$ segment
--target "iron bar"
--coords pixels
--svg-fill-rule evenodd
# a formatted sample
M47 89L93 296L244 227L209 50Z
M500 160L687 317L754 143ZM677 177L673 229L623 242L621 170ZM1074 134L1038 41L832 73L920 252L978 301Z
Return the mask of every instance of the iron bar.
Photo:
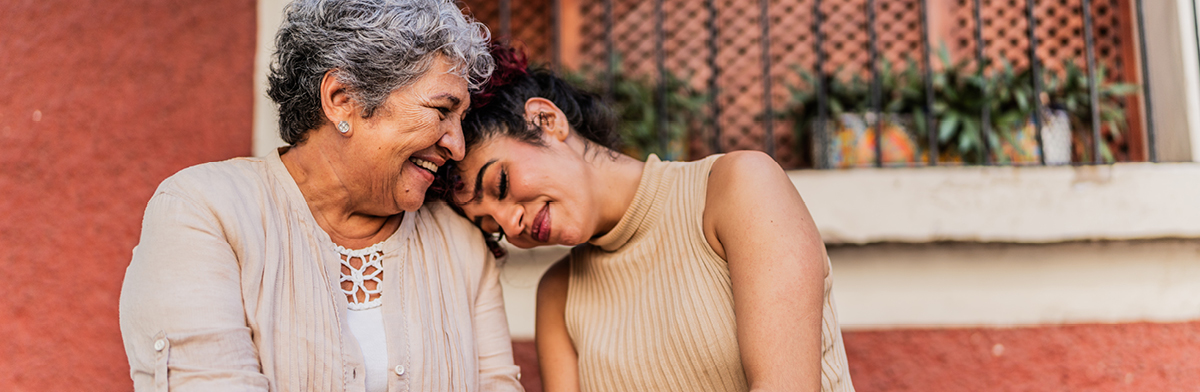
M713 135L711 148L714 153L721 153L723 150L721 144L721 130L720 126L721 106L718 99L720 68L718 62L719 38L718 15L715 0L706 0L706 5L710 15L708 26L709 39L708 42L710 52L709 61L709 65L711 73L708 85L712 123Z
M1027 8L1027 16L1029 47L1029 56L1033 93L1032 101L1033 107L1033 113L1032 118L1035 128L1035 136L1039 153L1039 162L1044 165L1045 163L1045 152L1042 138L1041 99L1041 78L1037 55L1036 21L1034 0L1026 0Z
M605 94L606 100L611 104L615 100L616 81L617 55L615 51L614 32L615 26L613 10L613 0L604 0L604 32L606 61L605 84L606 89Z
M924 116L927 129L928 141L927 151L929 164L935 167L938 163L938 146L937 129L935 125L934 112L934 91L932 77L932 69L928 12L928 0L921 0L920 4L921 26L923 53L922 52L924 67L924 86L926 95Z
M558 72L562 71L561 63L562 61L562 46L561 41L562 25L561 21L562 17L562 13L561 0L552 0L552 37L552 49L553 54L552 65L554 70Z
M1096 78L1096 62L1094 44L1092 10L1089 0L1081 0L1081 10L1084 22L1084 34L1087 69L1087 77L1092 127L1093 149L1093 164L1102 164L1101 151L1102 142L1101 135L1099 105L1099 93Z
M664 155L663 160L671 160L669 149L670 138L667 117L667 87L664 44L665 38L665 25L664 0L654 0L655 35L654 42L655 59L658 75L656 94L656 123L661 151Z
M813 156L814 160L813 164L815 168L822 169L827 168L828 152L828 131L826 122L828 121L827 105L828 97L826 78L824 67L823 35L821 31L821 27L823 20L821 10L821 0L813 0L813 36L815 59L815 78L817 94L817 122L810 125L813 136L814 152Z
M1155 140L1155 131L1148 64L1148 57L1147 53L1144 23L1143 1L1139 0L1134 0L1136 11L1140 56L1141 80L1143 87L1143 103L1145 110L1146 138L1148 157L1150 162L1157 162L1157 158Z
M501 0L499 8L499 19L500 39L511 42L512 38L511 27L511 0Z
M762 43L763 85L764 115L764 127L765 137L764 147L768 155L775 158L775 145L773 125L773 114L771 90L771 77L770 70L771 66L770 49L770 30L769 7L769 0L760 0L761 12Z
M874 141L875 167L882 167L882 146L883 120L881 110L882 105L880 71L878 65L878 50L877 33L875 23L876 19L875 10L875 0L868 0L866 4L867 10L867 25L869 41L869 59L871 70L871 109L875 116L874 123Z
M982 94L985 98L982 102L980 117L980 123L981 137L984 148L984 165L991 165L994 161L991 142L991 113L990 100L986 99L989 95L989 83L982 83ZM974 19L976 51L976 60L980 77L986 77L985 72L988 65L985 55L985 42L983 36L983 20L981 14L982 0L973 0L974 5L973 14Z

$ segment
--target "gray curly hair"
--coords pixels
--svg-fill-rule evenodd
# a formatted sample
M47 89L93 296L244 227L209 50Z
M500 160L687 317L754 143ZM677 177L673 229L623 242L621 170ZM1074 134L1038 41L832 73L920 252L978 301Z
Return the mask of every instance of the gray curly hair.
M456 64L452 71L464 77L472 90L477 90L492 72L494 63L488 52L489 32L486 26L464 15L452 0L295 0L286 6L284 20L276 36L276 51L273 56L269 79L268 96L279 105L280 134L284 141L294 145L304 141L309 130L315 129L325 122L319 92L323 77L329 70L336 70L338 80L347 85L350 97L363 107L362 116L369 119L393 91L410 85L431 68L434 60L441 54Z

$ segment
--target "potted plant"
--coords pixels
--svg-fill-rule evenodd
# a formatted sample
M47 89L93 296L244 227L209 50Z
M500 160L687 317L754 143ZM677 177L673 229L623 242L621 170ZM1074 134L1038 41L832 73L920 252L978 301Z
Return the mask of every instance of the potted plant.
M788 85L791 98L789 105L779 116L791 120L796 139L807 143L800 143L801 155L810 157L814 166L838 168L875 165L875 128L882 128L882 162L887 165L912 164L917 158L917 144L910 133L912 119L906 116L908 100L896 93L911 80L905 73L896 73L889 62L883 60L880 72L882 117L879 122L871 110L871 85L857 74L846 79L838 77L839 72L822 76L826 86L827 119L821 124L817 107L819 96L813 87L817 84L817 78L812 72L798 67L793 68L804 82L804 86Z
M613 69L614 81L611 106L618 121L617 127L624 143L624 153L644 159L650 154L656 154L663 160L673 160L683 158L688 128L699 126L703 119L703 106L708 100L707 94L690 86L686 81L669 72L665 74L666 88L666 107L668 146L662 146L659 131L659 112L656 99L658 84L647 77L633 77L624 73L619 61L615 61ZM605 72L578 72L568 74L567 81L592 91L606 91L609 87Z
M1050 77L1048 92L1049 107L1064 113L1070 129L1064 149L1069 161L1073 151L1078 161L1087 162L1092 161L1093 149L1092 118L1090 102L1090 94L1086 70L1072 63L1067 63L1061 77L1056 74ZM1121 98L1131 95L1137 91L1137 85L1128 83L1112 83L1107 80L1105 67L1097 66L1096 73L1097 88L1102 136L1099 146L1102 161L1114 162L1116 158L1109 144L1121 141L1127 123L1125 111L1120 102ZM1047 161L1050 157L1050 144L1045 138L1043 142L1047 147Z
M933 114L936 119L936 136L939 146L939 161L978 164L984 163L988 159L987 153L991 150L993 160L1001 162L1018 162L1030 160L1027 147L1029 138L1019 131L1033 114L1033 108L1030 102L1030 71L1017 72L1007 62L1000 70L989 75L981 71L986 68L987 60L979 67L974 60L951 61L945 47L939 49L939 57L945 66L941 70L931 71L934 90ZM924 116L917 116L916 129L923 134L929 131ZM990 131L984 136L982 113L985 106L989 112L988 127ZM917 95L923 100L925 95L923 90ZM1036 151L1036 140L1033 145Z
M932 106L939 161L978 164L990 161L1013 164L1036 163L1044 159L1047 164L1068 164L1075 158L1082 161L1090 160L1091 118L1086 72L1072 63L1065 64L1063 76L1041 69L1037 76L1043 89L1037 101L1033 97L1034 72L1027 68L1019 70L1003 59L1000 69L984 73L991 61L968 59L953 62L943 46L937 53L944 67L930 72L934 94ZM826 85L827 124L818 124L816 76L807 70L796 68L804 84L790 87L791 103L782 116L791 119L798 140L811 142L812 160L816 167L851 167L874 164L874 119L870 111L870 84L857 75L845 79L836 77L837 73L821 76ZM897 73L885 60L880 73L883 103L884 163L913 162L919 158L916 152L924 144L931 125L926 123L926 103L925 74L914 60ZM1119 98L1136 92L1136 85L1106 82L1103 66L1097 72L1104 142L1099 145L1102 158L1110 162L1115 159L1108 142L1119 142L1126 122ZM982 114L985 107L989 114L985 136ZM1037 133L1033 117L1041 121L1041 134Z

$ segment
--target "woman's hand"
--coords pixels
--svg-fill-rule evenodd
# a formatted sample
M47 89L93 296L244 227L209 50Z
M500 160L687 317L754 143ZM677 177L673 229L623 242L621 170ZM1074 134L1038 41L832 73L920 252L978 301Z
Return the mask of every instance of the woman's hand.
M761 152L734 152L719 158L711 169L704 216L705 236L716 252L727 260L731 277L739 347L747 380L752 390L780 390L819 391L821 387L822 306L824 301L824 281L828 271L823 243L801 197L786 174L774 160Z
M543 389L548 392L576 392L580 390L577 363L578 357L565 325L565 310L570 269L568 259L564 258L549 269L540 282L537 293L535 338Z

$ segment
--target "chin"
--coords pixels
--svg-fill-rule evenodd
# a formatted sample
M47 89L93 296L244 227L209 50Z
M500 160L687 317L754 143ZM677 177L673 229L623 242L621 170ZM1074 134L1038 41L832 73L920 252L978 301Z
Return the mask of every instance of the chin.
M393 203L402 211L412 212L417 210L422 207L425 202L425 193L428 187L418 187L421 189L414 189L410 188L406 193L404 189L398 190L398 196Z

